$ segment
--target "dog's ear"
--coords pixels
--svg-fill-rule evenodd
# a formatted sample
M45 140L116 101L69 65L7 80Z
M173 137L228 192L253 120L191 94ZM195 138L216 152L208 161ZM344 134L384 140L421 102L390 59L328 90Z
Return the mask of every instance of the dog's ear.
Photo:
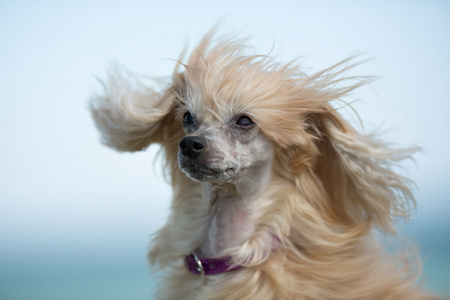
M102 142L107 145L119 151L138 151L144 149L151 143L161 143L168 134L165 126L171 119L170 117L174 109L176 94L171 87L161 94L148 87L135 77L127 72L115 70L109 73L108 80L103 84L104 88L104 93L93 98L90 104L90 110L97 127L101 133Z
M317 158L316 171L328 196L334 214L347 225L360 225L364 223L370 226L374 225L385 232L395 232L394 225L395 219L399 217L408 217L411 209L415 204L411 189L413 182L407 178L393 171L399 161L410 157L418 148L400 149L391 149L384 144L375 140L373 136L365 136L358 133L334 110L330 106L327 111L314 116L315 122L314 127L318 134L317 143L319 154Z

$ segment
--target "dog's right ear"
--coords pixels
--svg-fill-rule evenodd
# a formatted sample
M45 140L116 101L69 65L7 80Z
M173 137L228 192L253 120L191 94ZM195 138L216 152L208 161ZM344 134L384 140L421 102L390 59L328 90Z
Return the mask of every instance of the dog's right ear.
M113 70L109 75L107 81L103 83L104 91L102 95L96 95L92 100L90 104L90 111L97 127L101 133L101 139L104 144L113 148L119 151L138 151L146 148L152 143L161 143L168 134L167 125L171 118L177 96L172 87L161 94L146 86L134 76L124 71Z

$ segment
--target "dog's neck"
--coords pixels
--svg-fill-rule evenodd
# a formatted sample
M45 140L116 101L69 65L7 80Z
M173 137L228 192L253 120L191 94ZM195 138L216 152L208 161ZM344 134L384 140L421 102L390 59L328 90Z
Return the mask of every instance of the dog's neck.
M267 186L271 177L271 161L261 164L256 168L247 172L238 180L231 183L216 184L204 183L205 194L209 201L210 206L208 222L204 239L199 252L202 257L216 257L223 256L227 249L241 245L251 237L254 230L254 225L250 220L250 210L252 206Z

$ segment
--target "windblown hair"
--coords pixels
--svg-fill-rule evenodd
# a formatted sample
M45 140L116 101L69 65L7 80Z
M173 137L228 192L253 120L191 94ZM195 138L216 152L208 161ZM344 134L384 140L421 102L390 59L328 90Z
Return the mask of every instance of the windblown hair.
M211 33L206 35L184 64L181 59L173 74L171 84L160 93L152 89L135 77L122 71L112 72L105 86L105 93L92 101L91 110L105 144L120 151L137 151L145 149L151 143L159 143L164 151L168 176L174 191L170 217L166 225L155 234L149 256L152 263L165 270L159 294L162 299L435 299L419 289L414 264L419 263L404 253L387 254L375 239L374 230L394 235L397 218L407 218L415 205L411 189L413 182L393 170L397 163L409 157L418 149L391 149L371 135L361 135L342 118L331 102L340 100L355 89L371 81L370 77L345 77L346 73L355 66L350 58L322 71L307 76L294 61L283 66L267 56L249 56L243 40L223 39L214 42ZM184 268L183 257L198 248L205 234L209 209L202 183L192 181L181 172L177 163L178 143L184 135L181 125L181 113L186 106L201 116L224 120L243 111L257 120L257 125L265 136L272 141L275 150L272 172L269 182L252 206L249 218L255 229L252 237L242 245L227 250L223 255L230 255L235 263L245 265L243 269L210 277L191 274ZM274 236L278 246L273 249Z

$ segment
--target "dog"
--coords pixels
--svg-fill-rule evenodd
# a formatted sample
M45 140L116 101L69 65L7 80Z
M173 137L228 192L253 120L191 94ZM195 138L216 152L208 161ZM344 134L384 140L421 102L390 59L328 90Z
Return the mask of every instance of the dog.
M345 77L346 73L356 65L351 57L327 69L307 76L294 61L284 65L265 55L249 55L245 40L234 38L215 38L212 31L203 38L187 60L179 59L170 84L159 93L141 80L123 71L110 72L103 94L95 96L89 105L104 144L119 151L142 151L152 143L160 143L165 159L165 169L174 191L169 220L153 237L148 259L162 272L158 286L157 299L437 299L417 285L417 271L408 251L386 252L375 233L396 234L395 223L400 218L408 218L416 203L411 190L414 184L411 180L395 172L392 168L415 152L416 148L392 149L372 135L363 135L346 122L333 105L355 89L372 81L370 77Z

